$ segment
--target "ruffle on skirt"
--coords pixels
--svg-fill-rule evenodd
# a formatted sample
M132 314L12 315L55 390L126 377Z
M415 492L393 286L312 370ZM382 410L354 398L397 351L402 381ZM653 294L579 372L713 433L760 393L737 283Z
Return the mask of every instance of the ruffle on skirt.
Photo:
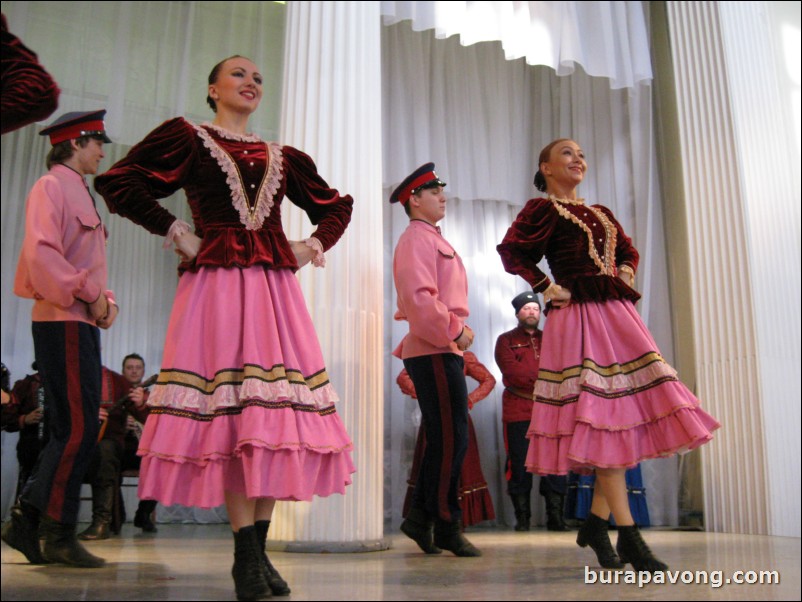
M352 445L336 412L321 415L288 407L272 409L263 405L248 405L238 414L219 415L208 421L202 419L168 413L151 413L138 452L143 456L139 495L147 499L157 499L166 505L177 503L187 506L214 507L224 503L224 490L243 492L249 497L271 497L284 500L311 500L313 495L326 496L335 493L343 493L355 469L350 456Z
M261 265L248 268L205 268L182 274L171 316L160 377L148 402L151 409L140 444L141 465L139 497L167 503L211 508L224 503L225 490L247 494L249 498L268 497L284 500L311 500L313 495L325 496L343 492L355 470L350 454L353 446L333 405L339 399L328 380L319 345L296 278L289 270L265 270Z
M570 471L586 474L596 468L629 468L646 459L668 456L695 448L710 440L720 424L700 407L699 401L677 378L676 373L663 359L656 345L631 302L615 300L602 303L579 303L551 312L544 332L539 374L535 387L536 400L528 433L530 443L526 463L528 470L541 474L566 474Z

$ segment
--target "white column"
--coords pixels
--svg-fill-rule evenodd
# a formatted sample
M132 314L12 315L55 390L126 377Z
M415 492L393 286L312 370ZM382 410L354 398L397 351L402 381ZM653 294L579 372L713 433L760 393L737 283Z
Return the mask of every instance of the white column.
M380 19L378 2L288 2L287 13L281 142L297 147L313 157L323 178L338 190L351 194L355 201L352 221L342 240L328 253L325 269L305 268L298 273L321 344L332 384L340 395L338 410L353 441L357 472L345 496L334 496L309 503L279 503L269 537L287 543L290 550L359 551L387 547L383 539L383 352L381 130ZM307 216L286 203L284 227L290 239L302 239L312 232Z
M799 153L788 118L790 104L778 85L766 2L667 2L676 91L690 256L690 288L699 396L708 410L724 424L713 442L702 451L706 526L715 531L800 536L798 493L800 489L800 230Z

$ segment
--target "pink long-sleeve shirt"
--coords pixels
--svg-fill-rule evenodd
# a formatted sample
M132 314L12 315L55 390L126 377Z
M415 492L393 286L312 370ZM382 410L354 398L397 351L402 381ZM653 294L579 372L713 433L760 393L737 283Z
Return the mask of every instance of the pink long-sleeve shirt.
M29 194L26 204L25 236L14 281L14 293L21 297L35 299L32 314L33 321L78 321L94 324L87 307L103 293L111 299L111 292L107 290L106 231L82 176L71 168L58 164L36 182Z
M462 354L454 341L459 338L469 314L466 272L459 256L453 248L441 235L438 228L422 220L411 220L409 226L400 237L394 253L393 270L397 296L398 309L394 317L398 320L406 320L409 324L409 332L394 351L394 355L402 359L444 353Z

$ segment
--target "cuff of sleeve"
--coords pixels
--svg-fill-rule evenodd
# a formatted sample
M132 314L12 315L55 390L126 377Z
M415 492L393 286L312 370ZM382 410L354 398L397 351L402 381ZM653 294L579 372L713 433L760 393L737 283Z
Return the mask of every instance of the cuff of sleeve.
M191 226L186 222L177 218L170 227L164 241L163 246L164 249L169 249L174 243L176 238L192 230Z
M312 262L315 267L325 267L326 261L322 243L316 237L312 236L302 241L316 252Z
M452 315L450 320L449 329L448 327L449 340L453 342L460 338L463 332L464 328L464 324L462 320L456 316Z
M532 286L532 290L537 293L541 293L547 289L552 283L547 276Z
M79 293L75 295L75 298L88 304L95 302L99 298L102 293L98 285L88 280L85 285Z

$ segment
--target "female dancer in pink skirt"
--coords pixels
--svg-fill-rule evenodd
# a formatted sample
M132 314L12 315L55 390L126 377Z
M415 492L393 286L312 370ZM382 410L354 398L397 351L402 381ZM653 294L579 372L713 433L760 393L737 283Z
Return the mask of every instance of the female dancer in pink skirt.
M166 121L95 182L111 210L174 242L181 258L179 283L167 333L161 373L149 401L152 408L138 451L143 456L139 497L190 506L213 507L225 502L235 537L235 561L232 571L239 600L289 594L290 590L263 552L275 500L301 500L343 492L355 469L350 456L352 444L334 407L337 395L330 385L317 338L294 272L310 261L322 266L324 252L335 244L349 224L353 200L328 186L307 154L248 134L248 117L258 108L262 95L262 78L252 61L236 55L219 63L210 74L207 100L216 114L212 123L195 124L182 118ZM306 211L318 230L304 242L289 242L282 229L280 211L285 196ZM194 229L177 219L156 201L184 188L193 215Z
M540 474L595 473L597 478L590 516L578 533L577 542L582 548L590 544L603 568L620 568L629 561L636 570L659 571L667 568L646 546L630 514L624 471L647 458L664 457L699 446L712 438L711 432L721 425L700 408L698 399L677 379L675 371L665 362L633 305L641 296L632 288L639 255L608 208L587 204L576 196L576 187L582 182L587 166L581 147L571 139L558 139L542 149L534 185L548 196L528 201L498 247L506 271L523 277L552 304L544 334L530 430L527 469ZM611 511L620 531L615 552L608 537L608 519ZM545 255L556 282L552 282L536 265Z

